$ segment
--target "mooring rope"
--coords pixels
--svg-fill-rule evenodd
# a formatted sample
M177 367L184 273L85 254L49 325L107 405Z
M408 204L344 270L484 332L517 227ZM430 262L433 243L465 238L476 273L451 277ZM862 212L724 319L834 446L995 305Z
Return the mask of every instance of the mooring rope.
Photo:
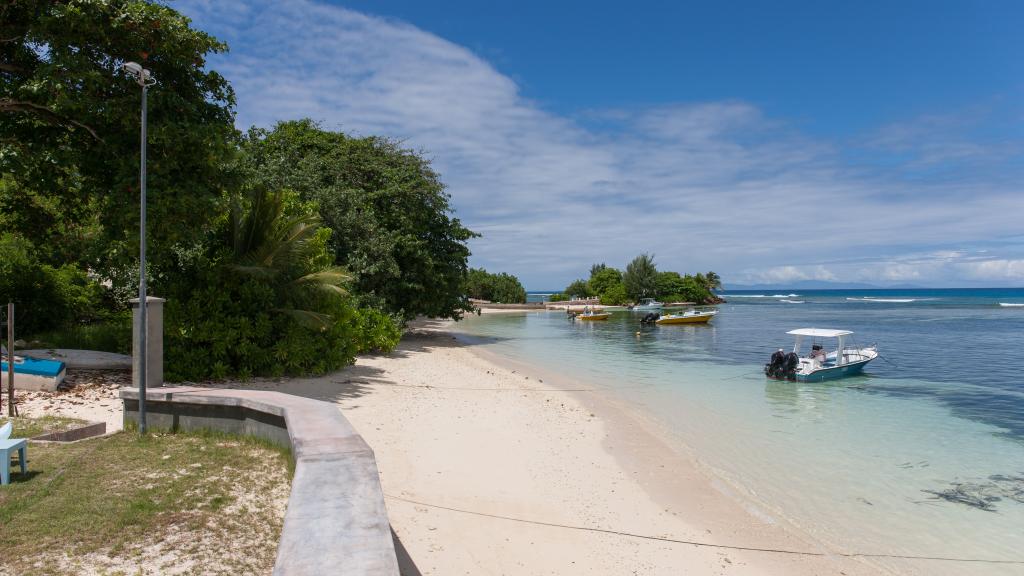
M463 509L424 502L384 493L386 498L411 504L460 513L527 524L579 531L605 534L647 540L688 545L699 547L806 556L828 557L827 556L900 559L913 560L927 560L952 562L1003 564L1022 565L1024 560L1012 560L977 558L967 558L915 555L843 552L825 552L720 544L699 541L648 535L622 531L541 521Z

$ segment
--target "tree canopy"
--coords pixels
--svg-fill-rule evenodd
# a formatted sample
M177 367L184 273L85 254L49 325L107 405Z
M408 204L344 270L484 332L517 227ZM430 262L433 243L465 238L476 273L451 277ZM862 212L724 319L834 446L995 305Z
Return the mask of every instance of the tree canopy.
M643 298L654 297L657 292L657 282L658 278L653 256L645 253L634 258L627 266L623 278L623 283L628 296L637 301Z
M466 292L469 297L499 303L526 303L526 291L516 276L502 272L496 274L488 273L485 269L470 269L467 275L466 286Z
M226 45L207 34L190 27L188 18L161 4L132 0L58 2L45 0L17 0L0 6L0 206L10 225L39 248L40 257L51 263L79 262L105 270L130 264L137 254L140 87L120 68L125 61L137 61L152 71L156 84L149 90L149 235L152 261L157 268L177 245L193 241L197 231L206 227L223 190L231 183L222 169L234 146L233 90L223 77L205 67L206 56L226 50Z
M469 252L466 242L474 236L453 214L443 183L425 158L394 141L378 137L357 138L324 129L309 119L280 123L271 130L251 129L243 142L242 171L253 180L273 189L293 189L304 199L316 202L325 224L334 231L331 242L337 264L346 268L354 277L354 290L367 302L377 304L408 319L420 314L439 317L457 317L469 308L463 292Z

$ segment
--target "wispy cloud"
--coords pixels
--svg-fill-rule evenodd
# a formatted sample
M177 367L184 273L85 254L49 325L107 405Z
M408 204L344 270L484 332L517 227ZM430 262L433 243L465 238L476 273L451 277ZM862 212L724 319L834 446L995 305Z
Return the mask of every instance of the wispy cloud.
M1024 255L1019 233L1024 207L1017 182L1024 172L1019 151L961 138L964 128L951 121L915 120L885 128L855 144L817 139L743 101L689 103L633 109L584 111L572 118L554 114L522 96L516 83L470 50L406 23L303 0L288 2L221 2L190 0L176 4L200 26L229 42L233 52L211 63L231 80L239 96L239 126L271 125L277 120L310 117L354 134L387 134L427 153L447 183L460 216L484 237L473 242L473 264L519 274L531 288L558 287L599 260L620 266L639 252L654 252L663 267L689 271L715 269L729 281L753 278L826 279L948 281L957 273L974 280L1017 282L1014 265L938 266L899 262L900 255L1018 236L1018 241L1002 243L986 262L1013 262ZM1012 171L1019 179L972 176L971 181L901 177L908 172L969 160ZM887 157L889 166L865 166L849 160L850 147L868 148ZM941 145L933 138L937 131L945 135Z

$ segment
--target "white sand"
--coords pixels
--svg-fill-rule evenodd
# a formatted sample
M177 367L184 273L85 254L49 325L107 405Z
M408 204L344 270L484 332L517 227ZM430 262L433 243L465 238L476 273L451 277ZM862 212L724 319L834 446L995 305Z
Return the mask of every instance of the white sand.
M101 371L69 369L64 382L66 388L53 392L15 390L16 402L20 416L38 417L45 415L53 415L79 418L92 422L105 422L108 433L123 429L123 405L118 396L118 389L123 386L131 386L131 373L127 371L105 370ZM7 414L6 391L4 391L4 414Z

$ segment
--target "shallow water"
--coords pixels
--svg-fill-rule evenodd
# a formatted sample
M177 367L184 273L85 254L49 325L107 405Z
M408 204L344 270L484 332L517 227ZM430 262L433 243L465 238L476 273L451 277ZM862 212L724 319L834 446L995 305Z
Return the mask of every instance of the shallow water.
M770 509L845 552L1022 561L1022 565L879 559L881 564L927 574L1024 574L1024 382L1019 367L1024 366L1024 308L999 306L1000 302L1024 302L1024 290L836 291L725 293L729 301L709 326L639 326L639 313L617 312L607 323L572 322L561 313L475 316L458 325L466 333L491 337L490 350L590 381L649 412L696 451L702 460ZM863 376L825 383L807 384L766 380L760 369L775 348L792 346L785 331L802 327L853 329L858 344L877 343L882 357L869 364Z

